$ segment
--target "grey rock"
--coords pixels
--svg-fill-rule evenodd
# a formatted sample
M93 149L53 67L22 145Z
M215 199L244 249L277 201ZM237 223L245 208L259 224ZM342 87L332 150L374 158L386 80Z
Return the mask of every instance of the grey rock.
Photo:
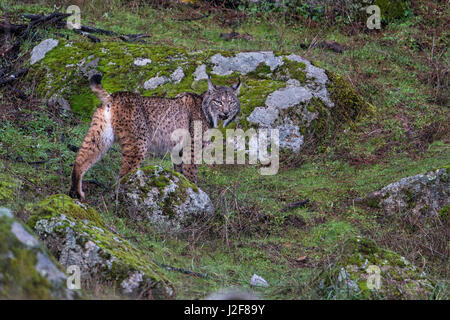
M268 107L272 108L285 109L309 101L313 96L311 92L305 88L301 87L290 87L286 88L282 88L270 94L267 98L265 103Z
M331 101L326 85L329 79L326 74L325 70L312 65L311 62L295 54L290 55L285 57L291 61L303 63L306 65L305 72L306 70L306 76L308 80L306 87L311 90L312 95L320 99L330 108L334 107L334 103Z
M273 52L245 52L243 53L239 53L234 57L223 57L220 53L215 55L211 57L211 61L214 65L212 73L219 75L229 75L234 72L238 72L244 75L255 70L259 64L263 63L270 67L271 71L280 66L284 64L282 57L275 56Z
M3 217L7 217L12 218L13 216L12 212L9 209L5 208L0 208L0 218Z
M62 203L56 204L49 201L45 204L36 206L32 226L34 231L45 244L61 265L67 267L76 265L81 270L81 279L108 280L116 281L122 293L133 298L149 294L155 299L170 298L173 294L173 289L170 284L165 278L161 269L154 262L147 258L145 253L129 242L108 230L105 226L89 220L73 217L70 212L62 213L66 207ZM82 215L92 209L64 195L64 203L74 210ZM40 263L41 270L45 271L52 270L43 258ZM52 205L53 214L49 215L45 208Z
M144 82L143 88L147 90L151 90L155 89L160 86L170 81L170 80L168 77L164 76L156 76Z
M3 231L2 237L5 241L0 249L0 289L0 299L48 299L49 297L55 299L73 299L81 297L81 292L69 290L66 285L67 277L63 271L61 266L49 255L44 245L19 221L14 218L9 214L9 210L2 209L3 214L0 214L0 226ZM35 265L29 265L29 261L36 261ZM20 252L20 256L16 256L16 252Z
M171 75L170 77L171 81L176 83L180 83L182 79L183 79L185 75L182 67L178 67Z
M152 63L152 60L148 58L136 58L134 61L134 65L139 66L144 66L150 63Z
M69 111L70 109L70 104L68 101L57 94L53 94L47 102L47 105L50 107L54 107Z
M206 72L206 66L207 65L203 64L199 66L198 66L193 74L194 76L194 81L198 81L208 79L208 76Z
M24 228L21 223L17 222L13 222L12 224L11 231L16 237L16 238L26 246L31 248L39 246L39 241Z
M300 132L298 126L291 124L287 123L276 127L279 130L280 148L284 148L289 149L296 153L300 152L301 148L304 143L304 136Z
M424 216L437 215L440 209L450 204L450 174L448 168L437 169L437 170L404 178L388 185L378 191L375 191L366 196L365 201L372 206L383 208L385 212L392 214L403 212L418 216Z
M277 108L263 107L255 107L251 114L247 117L247 121L257 124L261 127L269 127L273 125L276 120L277 120L279 115L279 111Z
M55 39L49 39L43 40L43 41L33 48L31 53L30 64L32 65L39 61L43 59L48 52L58 45L59 41Z
M251 276L250 284L254 286L267 287L269 287L269 285L267 281L263 278L257 275L258 274L253 274L252 278Z
M139 169L123 178L120 183L119 198L122 205L128 210L130 218L136 221L140 221L155 227L160 231L176 233L183 230L183 228L194 223L203 217L208 216L214 213L214 208L210 199L206 193L192 184L182 175L172 171L166 170L159 166L150 166Z
M93 75L97 74L101 74L100 73L97 69L97 67L99 62L99 58L96 58L92 56L90 56L85 60L81 60L83 61L78 64L81 64L80 69L81 74L88 79L90 79Z

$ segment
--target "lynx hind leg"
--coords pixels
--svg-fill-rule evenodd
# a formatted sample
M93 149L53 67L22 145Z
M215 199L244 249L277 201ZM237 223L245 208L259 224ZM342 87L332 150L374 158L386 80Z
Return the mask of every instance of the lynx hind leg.
M85 174L110 148L114 141L114 135L111 123L111 112L109 106L103 106L98 108L95 112L89 129L78 152L72 172L72 182L70 192L70 196L84 199L84 193L82 189L82 179Z

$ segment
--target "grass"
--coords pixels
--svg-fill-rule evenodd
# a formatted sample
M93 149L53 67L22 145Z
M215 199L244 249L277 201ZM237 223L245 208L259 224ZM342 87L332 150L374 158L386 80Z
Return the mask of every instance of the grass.
M337 26L307 28L304 24L279 23L276 16L260 15L239 19L237 32L250 34L254 40L221 40L220 33L232 31L229 24L219 22L227 18L218 12L198 21L178 21L193 12L183 9L162 10L142 5L124 8L120 1L80 1L83 23L123 33L150 33L149 44L167 43L194 51L208 48L237 50L271 50L297 53L330 70L345 76L369 102L376 106L376 113L345 125L326 139L317 152L305 156L301 166L283 163L279 175L262 177L255 166L201 166L199 186L209 194L222 218L218 224L205 226L204 233L175 238L140 230L116 214L112 189L120 164L119 146L115 146L102 160L87 173L85 180L97 182L85 184L88 203L97 209L110 227L142 249L148 249L150 257L157 262L207 275L206 278L165 270L177 290L177 298L197 299L221 288L233 286L256 289L256 294L269 299L300 299L327 298L319 289L319 274L339 261L338 253L344 240L357 234L365 235L409 258L432 277L443 281L435 298L448 299L448 268L441 258L427 255L426 250L417 245L418 235L403 233L400 221L390 226L379 221L378 213L354 205L353 200L401 178L448 165L450 161L449 132L450 115L447 107L435 103L429 87L420 80L420 76L431 71L429 63L432 48L421 29L421 16L413 16L402 22L389 23L381 32L346 33ZM19 116L13 112L20 103L3 90L4 106L0 124L0 177L4 183L0 185L0 206L11 207L21 219L26 219L29 206L51 194L67 192L71 168L76 154L71 147L80 145L89 125L71 114L49 109L39 101L23 106ZM0 14L18 18L18 12L34 13L52 12L51 1L40 1L30 4L2 0ZM299 44L311 42L316 37L346 44L349 49L340 54L320 49L301 49ZM254 272L270 283L268 288L251 288L249 282ZM280 211L289 203L310 198L309 206L284 212ZM170 168L170 162L166 159L147 159L145 164L160 164ZM94 297L112 297L107 288ZM448 51L444 50L440 59L448 59ZM439 44L445 37L445 32L435 43ZM422 41L424 48L420 50L417 43Z

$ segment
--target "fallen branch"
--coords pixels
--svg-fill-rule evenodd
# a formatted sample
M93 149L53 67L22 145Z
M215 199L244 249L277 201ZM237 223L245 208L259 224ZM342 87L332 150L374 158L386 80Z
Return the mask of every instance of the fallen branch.
M27 73L28 71L28 69L21 69L5 77L1 78L0 79L0 87L11 83L15 81L21 76Z
M310 200L308 199L307 199L300 201L291 203L289 204L280 211L283 212L297 208L306 206L309 202Z
M113 36L118 36L118 34L117 33L113 31L96 28L87 26L81 25L80 30L85 32L92 33L96 33L108 35Z
M4 32L5 33L17 33L22 31L25 27L24 25L9 24L9 23L0 22L0 31Z
M86 37L91 41L95 43L101 42L100 41L100 39L87 32L82 31L79 29L73 29L74 32L81 35Z

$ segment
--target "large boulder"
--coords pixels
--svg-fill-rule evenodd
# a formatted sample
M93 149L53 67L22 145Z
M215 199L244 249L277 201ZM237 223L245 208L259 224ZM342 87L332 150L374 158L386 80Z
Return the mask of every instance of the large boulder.
M372 207L381 208L388 214L404 213L422 217L434 215L438 215L442 210L450 205L450 170L447 168L442 168L418 175L407 177L392 183L379 190L368 194L364 201L368 205Z
M173 297L173 288L159 267L146 256L145 252L139 249L128 241L108 230L100 215L96 211L65 195L53 195L37 204L34 208L28 223L62 265L66 266L77 265L80 269L82 279L92 278L98 281L106 281L115 283L122 294L132 297L140 297L156 299L164 299Z
M345 79L322 68L298 55L271 51L255 52L231 52L212 50L189 52L181 48L119 42L111 42L89 43L59 39L59 44L45 55L45 57L32 65L27 77L41 79L36 92L43 98L58 97L70 102L70 108L88 121L99 102L89 87L88 77L95 72L103 73L103 85L108 92L127 91L138 92L146 96L155 94L173 97L185 91L201 93L207 89L207 73L211 74L214 82L221 85L229 85L236 82L239 76L243 78L244 84L240 91L241 111L237 125L244 130L250 127L276 129L280 131L280 147L299 153L310 134L321 134L336 122L354 120L360 114L372 108Z
M174 234L182 231L196 222L214 213L214 208L210 199L206 193L190 182L181 174L157 166L147 166L130 173L121 179L119 193L119 201L129 217L138 222L143 223L160 231L167 232Z
M356 237L347 240L344 245L337 266L324 273L324 279L321 284L326 296L338 298L355 297L366 299L426 299L431 297L434 291L434 285L432 281L427 278L426 274L413 265L402 256L392 251L380 247L372 240L360 237Z
M69 290L67 287L67 277L62 268L48 252L44 245L33 234L26 225L14 218L12 214L8 209L0 208L0 299L73 299L81 296L79 291Z

